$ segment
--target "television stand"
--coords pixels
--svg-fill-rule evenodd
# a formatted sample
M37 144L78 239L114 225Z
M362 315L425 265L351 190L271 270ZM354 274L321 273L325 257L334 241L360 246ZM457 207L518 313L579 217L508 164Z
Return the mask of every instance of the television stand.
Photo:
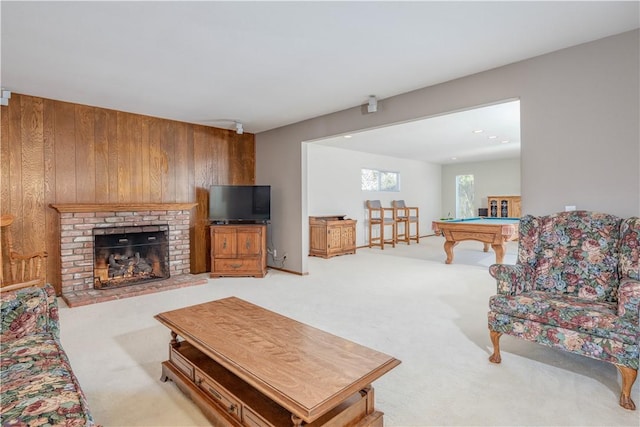
M218 224L210 226L211 248L211 268L210 277L214 278L223 277L236 277L249 276L262 278L266 275L267 267L266 233L266 224L261 224L243 223L239 224Z

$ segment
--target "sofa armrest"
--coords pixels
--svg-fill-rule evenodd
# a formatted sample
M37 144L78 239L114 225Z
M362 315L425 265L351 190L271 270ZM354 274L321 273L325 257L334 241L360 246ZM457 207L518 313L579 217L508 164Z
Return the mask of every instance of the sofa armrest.
M623 279L620 284L618 291L618 316L634 320L637 323L640 318L640 281L632 279Z
M529 268L523 264L517 264L513 265L509 264L494 264L489 267L489 272L497 281L497 291L499 294L512 295L516 295L526 291L531 290L531 277L532 275Z
M43 287L36 287L24 288L12 291L7 291L0 293L0 309L1 313L0 330L0 339L5 340L15 339L34 334L50 333L55 339L59 339L59 325L58 306L54 288L48 284Z

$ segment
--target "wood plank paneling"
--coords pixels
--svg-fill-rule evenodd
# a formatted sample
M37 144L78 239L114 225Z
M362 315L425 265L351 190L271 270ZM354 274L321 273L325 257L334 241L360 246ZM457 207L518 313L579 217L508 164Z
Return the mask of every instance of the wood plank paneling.
M162 195L162 176L167 173L168 168L167 167L168 160L162 151L161 144L161 122L159 119L155 119L150 122L149 128L150 142L149 140L150 161L149 181L150 189L150 202L159 202L163 200Z
M192 236L193 241L191 250L197 254L210 253L210 242L208 226L209 198L209 187L220 182L217 178L216 171L217 162L215 150L215 146L213 142L213 129L201 126L197 126L194 131L193 141L195 181L197 207L193 218L194 224L194 228ZM192 256L192 269L195 271L210 271L210 257Z
M164 121L162 121L161 126L160 143L161 151L166 161L166 172L161 176L162 196L162 200L175 200L176 196L176 184L175 179L176 167L175 154L174 133L175 127Z
M131 129L132 131L130 135L131 138L128 142L130 159L129 160L130 170L129 174L130 184L130 193L129 200L143 201L143 182L142 175L144 174L143 165L143 158L145 154L146 147L142 143L142 133L144 117L136 115L129 115Z
M143 171L150 171L150 132L149 134L150 124L152 119L148 117L144 117L141 124L140 156L141 170L142 171L140 179L141 193L142 193L140 201L145 202L151 202L150 179L150 174Z
M118 185L117 189L118 193L117 201L121 203L131 200L131 142L135 137L135 125L134 120L130 114L117 112L117 135L115 148L117 155L117 178Z
M56 172L55 139L55 110L56 102L45 98L43 108L44 169L43 174L45 201L46 222L45 241L45 249L49 255L47 259L47 277L50 282L56 284L61 283L61 257L52 255L59 253L60 244L59 221L59 214L52 209L46 207L56 202Z
M76 195L77 181L75 153L75 109L73 104L67 103L57 103L54 107L54 116L55 160L56 164L55 173L55 198L57 203L73 202L77 202Z
M17 218L17 222L22 224L21 234L16 233L16 250L26 253L37 251L41 246L42 237L45 233L44 181L41 179L44 168L43 108L43 100L39 98L25 97L22 101L22 117L21 168L21 177L23 214L22 218Z
M208 189L211 184L253 184L255 177L255 143L253 134L238 135L232 131L173 121L17 94L13 94L8 107L0 109L1 141L0 206L2 213L11 213L18 217L13 233L20 249L48 251L47 278L60 291L59 213L47 206L58 203L182 203L197 202L191 226L191 267L193 274L208 271Z
M11 176L10 183L10 190L7 204L11 210L6 213L12 213L17 218L23 217L22 192L22 171L21 154L22 134L21 119L22 109L22 96L12 96L11 105L12 108L8 108L9 115L8 132L9 137L8 160ZM21 236L16 228L11 232L17 236Z
M94 108L81 105L75 105L75 122L76 126L75 139L76 163L77 201L85 203L94 203L96 200L96 161L95 132L95 115Z
M9 128L9 115L8 108L4 106L0 106L0 124L2 132L0 132L0 209L1 213L6 211L10 211L10 173Z
M109 110L99 109L95 109L94 126L95 170L95 201L98 203L107 203L111 202L109 194L113 188L117 188L117 180L111 178L118 178L115 174L111 173L110 161L114 143L115 117L114 111Z
M190 147L192 147L192 141L188 134L185 124L180 123L176 123L174 137L176 140L185 141L185 144L179 144L174 146L175 171L174 177L175 187L175 199L178 201L188 201L192 194L192 190L190 175L192 175L190 163Z

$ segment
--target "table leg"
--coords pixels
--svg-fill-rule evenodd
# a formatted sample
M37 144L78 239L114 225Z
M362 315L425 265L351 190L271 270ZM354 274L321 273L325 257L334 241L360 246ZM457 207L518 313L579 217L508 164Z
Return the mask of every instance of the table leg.
M491 245L495 252L496 256L496 263L498 264L502 264L503 262L504 255L505 251L505 244L503 243L501 244L493 244Z
M177 348L180 347L180 343L177 339L178 334L172 331L171 330L171 334L172 340L171 338L170 344L173 348Z
M447 264L451 264L453 261L453 248L456 244L458 242L449 241L445 241L444 245L444 249L447 256L446 263Z
M490 244L488 243L483 242L483 250L484 252L488 252Z

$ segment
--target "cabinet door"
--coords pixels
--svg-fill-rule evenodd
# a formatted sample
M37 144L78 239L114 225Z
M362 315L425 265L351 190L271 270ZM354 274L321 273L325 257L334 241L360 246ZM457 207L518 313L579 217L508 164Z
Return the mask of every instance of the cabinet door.
M262 232L260 228L257 227L253 228L238 228L237 233L237 254L241 256L259 256L262 252L262 247L261 243L262 239Z
M518 218L521 217L521 202L520 198L513 198L511 206L510 217Z
M327 229L327 252L330 253L340 252L342 248L341 227L337 226L332 226Z
M345 225L341 227L341 245L344 250L351 250L355 248L355 229L353 224L348 224L350 225Z
M511 199L501 199L500 202L500 212L499 217L509 217L509 212L511 203Z
M212 249L214 257L231 257L235 256L237 252L236 243L236 229L222 227L213 229L212 236Z
M491 199L490 197L489 202L489 216L492 217L498 217L498 201L495 199Z

